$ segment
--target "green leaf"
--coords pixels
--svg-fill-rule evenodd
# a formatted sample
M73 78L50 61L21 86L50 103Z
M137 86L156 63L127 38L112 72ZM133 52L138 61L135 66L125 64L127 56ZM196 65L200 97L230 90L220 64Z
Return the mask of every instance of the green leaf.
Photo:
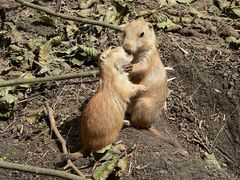
M104 153L112 147L112 144L108 145L101 149L95 152L98 153L102 153L100 154Z
M78 52L79 53L85 53L85 57L86 55L91 57L93 59L97 59L100 53L100 51L95 48L89 47L84 45L80 45L78 44L76 45L72 47L71 47L65 51L62 51L60 52L67 55L64 57L71 57L76 56L74 55Z
M78 30L77 26L74 24L72 25L67 25L66 30L67 35L68 39L74 38L73 37L74 33Z
M108 145L105 147L97 151L92 152L92 157L97 161L107 161L113 159L118 156L119 151L116 151L115 149L116 147L111 144L109 145Z
M5 30L0 30L0 36L2 36L8 33L7 32L6 30Z
M108 10L105 14L105 16L104 21L115 24L117 24L117 12L115 8L111 9L113 10Z
M6 86L6 89L5 87L1 87L0 90L0 97L2 97L8 94L9 90Z
M0 117L1 115L5 116L4 115L12 110L15 104L16 99L13 95L9 94L8 94L4 95L4 96L0 98Z
M167 5L167 1L165 0L157 0L160 5L160 7L161 7L165 5Z
M157 23L157 25L159 28L166 29L171 31L172 30L177 30L182 28L180 25L173 23L170 19L166 17L166 20L162 22Z
M222 10L229 7L231 4L229 1L225 0L217 0L215 1L219 8Z
M9 45L9 49L13 51L13 52L22 53L24 52L24 48L22 48L18 46L13 44L14 45Z
M228 44L234 47L235 46L239 47L240 45L240 39L237 39L237 38L233 36L230 36L228 37L224 40L228 43L230 43Z
M10 93L8 92L14 89L13 85L12 87L8 86L9 87L0 87L0 98ZM0 83L6 80L0 78Z
M20 32L18 32L17 28L14 24L10 22L8 22L4 23L9 26L11 29L12 34L15 40L20 43L24 43L25 41L25 40Z
M41 75L39 74L44 74L50 71L50 65L47 63L42 63L40 64L41 63L38 64L40 68L40 71L36 74Z
M95 169L93 175L94 179L101 180L107 179L109 175L113 172L115 172L114 174L119 177L121 177L127 172L128 166L128 158L125 156L123 156L122 152L119 150L122 149L122 146L116 145L109 145L104 148L98 151L97 152L98 153L103 156L100 158L96 158L96 156L96 151L94 155L92 152L92 156L93 156L95 160L97 160L96 164L98 164L101 162L103 163Z
M26 116L25 117L25 118L27 121L28 122L31 124L33 124L37 122L38 119L39 121L39 119L44 113L44 108L39 108L39 109L32 111L28 112Z
M94 10L92 8L90 9L84 9L80 11L77 11L76 13L78 16L86 18L87 17L91 16L91 14L92 14Z
M177 4L176 0L168 0L168 4L172 5L176 5Z
M118 160L118 158L114 158L116 159L113 159L110 161L105 162L100 165L102 166L97 167L94 172L93 175L94 179L97 180L103 180L107 179L107 178L114 170L117 164Z
M68 56L69 55L73 53L75 56L77 49L78 51L78 46L77 45L72 47L71 47L66 50L65 52Z
M217 167L217 168L221 168L220 165L215 156L212 152L212 154L207 154L209 153L205 152L204 153L203 159L210 164L211 164Z
M82 45L78 45L78 49L84 52L89 56L92 58L95 58L96 59L100 53L101 52L97 50L97 49L89 47Z
M71 62L73 65L81 66L84 62L85 61L81 61L75 58L73 58L72 57Z
M43 12L39 11L38 12L40 16L40 20L46 25L49 26L56 27L56 19L52 17L51 17Z
M237 8L233 8L232 10L239 18L240 16L240 8L239 7Z
M119 160L117 166L120 170L117 172L118 177L121 177L125 175L128 169L128 158L126 155L125 157Z
M29 48L33 51L38 50L43 43L47 41L40 37L39 38L33 39L28 40L27 43L28 48Z
M51 62L52 61L52 57L51 50L52 46L60 43L62 39L62 37L61 36L57 36L53 38L48 41L42 45L40 46L39 55L39 63L43 63L43 64L47 62Z
M85 3L81 2L83 3L79 3L80 10L81 9L86 9L93 5L96 1L97 3L97 0L89 0Z
M30 79L37 78L31 73L29 72L27 73L23 76L21 77L24 79ZM17 86L24 88L29 88L30 86L30 84L22 84Z
M8 94L9 90L8 87L4 88L6 87L1 87L0 90L0 97L2 97Z
M181 18L181 22L185 24L189 24L193 22L194 21L194 17L190 16L185 16Z
M4 161L8 159L7 158L6 156L0 156L0 161Z
M199 18L206 18L206 15L205 15L193 7L190 7L190 12L195 15Z

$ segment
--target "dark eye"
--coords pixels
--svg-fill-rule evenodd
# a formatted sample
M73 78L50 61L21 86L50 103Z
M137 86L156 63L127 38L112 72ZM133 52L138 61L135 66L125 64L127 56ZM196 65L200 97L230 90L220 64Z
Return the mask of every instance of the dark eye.
M144 36L144 32L140 33L139 37L143 37Z

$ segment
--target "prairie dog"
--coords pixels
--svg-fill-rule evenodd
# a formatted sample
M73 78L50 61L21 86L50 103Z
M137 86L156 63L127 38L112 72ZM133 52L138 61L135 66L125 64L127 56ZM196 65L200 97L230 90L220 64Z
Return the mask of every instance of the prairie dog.
M159 137L164 141L178 148L178 150L183 156L188 155L188 152L184 150L178 142L172 137L165 137L156 129L150 126L158 119L159 119L159 115L165 104L166 98L168 94L167 79L167 75L166 70L159 56L157 48L156 36L151 23L144 21L144 19L138 19L127 24L124 31L124 39L123 46L126 51L134 56L132 61L129 65L124 65L125 71L130 72L129 77L132 82L137 84L141 84L145 86L147 91L141 93L132 98L128 110L131 116L130 125L139 128L144 128L148 130Z
M157 45L155 32L154 32L152 24L142 19L138 19L131 22L127 24L124 30L124 39L123 46L126 51L134 56L132 63L125 67L125 71L130 71L129 77L132 82L138 84L144 85L147 89L147 91L142 93L134 98L133 99L129 109L131 116L131 125L140 128L150 128L152 124L158 119L160 110L164 107L168 91L167 82L167 74L164 65L160 59L158 51L156 45Z
M133 57L124 51L123 47L115 47L117 48L107 50L102 53L99 58L98 64L100 72L100 84L98 89L96 93L89 101L82 115L81 126L81 133L83 145L83 149L78 152L71 154L76 158L77 158L87 151L98 150L114 142L116 139L123 125L124 116L126 111L127 105L131 97L136 95L140 91L145 91L145 85L140 85L134 84L128 80L128 73L124 72L122 68L123 64L131 62Z

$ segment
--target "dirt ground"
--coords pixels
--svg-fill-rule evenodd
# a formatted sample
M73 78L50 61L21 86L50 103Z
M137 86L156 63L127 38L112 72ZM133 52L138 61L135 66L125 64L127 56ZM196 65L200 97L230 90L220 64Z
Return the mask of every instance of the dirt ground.
M129 171L122 179L224 179L240 179L240 90L240 55L239 44L232 45L226 41L225 25L233 27L240 38L240 22L209 20L198 21L204 24L205 31L201 28L190 25L183 25L181 30L163 30L156 25L154 25L158 39L159 52L166 67L174 67L174 71L168 71L168 78L177 78L169 82L169 88L171 92L167 100L167 107L154 126L159 129L175 137L188 152L189 156L184 156L178 153L175 147L160 140L147 131L130 128L126 128L121 131L118 140L125 144L128 150L135 146L134 155L129 161ZM29 112L43 108L46 101L53 107L61 134L66 138L70 151L74 152L80 148L79 125L82 109L86 101L96 92L98 85L98 77L85 78L38 84L27 88L17 87L13 93L17 98L13 113L9 118L2 118L0 122L0 158L6 157L7 161L61 170L65 164L60 157L62 151L59 142L50 132L48 116L43 115L35 123L29 123L25 117ZM4 16L0 22L14 22L25 38L45 37L49 39L57 35L64 35L67 24L77 24L78 30L78 43L101 49L105 49L111 45L120 45L122 41L122 35L112 30L58 19L56 27L48 26L40 22L36 11L22 6L14 1L0 0L0 9L4 9ZM119 1L126 2L130 8L129 15L129 21L136 18L139 13L146 9L150 12L156 10L153 14L166 13L182 16L190 14L187 10L188 5L180 4L169 7L160 7L157 1L130 1ZM1 74L0 78L9 79L18 77L23 73L30 71L34 74L34 68L21 69L13 63L7 47L0 49L0 71L4 67L9 66L18 68ZM41 0L39 4L64 13L74 13L79 10L77 1ZM61 179L53 177L38 175L16 171L0 169L0 179ZM84 63L78 66L67 63L57 66L60 70L60 74L97 69L96 62L85 57ZM206 14L221 17L225 17L214 2L206 0L198 0L190 4ZM79 167L88 166L92 162L87 158L81 158L73 162ZM214 154L220 166L211 164L206 158L205 153ZM151 22L155 22L152 14L147 13L144 17ZM111 7L110 1L98 1L107 8ZM91 175L92 166L82 170ZM208 31L207 24L218 29ZM95 3L91 9L97 8ZM8 29L3 24L2 29Z

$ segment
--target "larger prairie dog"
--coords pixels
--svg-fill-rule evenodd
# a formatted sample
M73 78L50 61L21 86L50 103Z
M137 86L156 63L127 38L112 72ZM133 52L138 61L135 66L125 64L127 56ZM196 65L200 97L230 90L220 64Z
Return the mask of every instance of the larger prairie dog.
M155 32L154 32L152 24L142 19L138 19L133 21L126 25L124 32L124 39L123 46L126 51L134 56L132 63L125 67L126 71L130 70L129 78L132 82L146 86L147 90L146 92L142 92L139 96L137 96L133 99L129 109L131 116L131 125L140 128L150 129L152 124L159 118L159 113L164 106L166 99L168 91L167 82L167 74L164 66L160 58L156 45L157 45Z
M124 116L126 111L127 105L131 97L136 95L138 92L145 91L145 85L140 85L134 84L128 80L128 73L124 72L122 68L123 64L126 64L132 61L133 56L126 53L122 47L115 47L117 48L107 50L102 53L99 58L100 82L99 88L96 93L89 101L82 115L81 126L81 133L83 145L83 149L78 152L71 154L76 158L77 158L87 151L98 150L114 142L116 139L123 125Z

